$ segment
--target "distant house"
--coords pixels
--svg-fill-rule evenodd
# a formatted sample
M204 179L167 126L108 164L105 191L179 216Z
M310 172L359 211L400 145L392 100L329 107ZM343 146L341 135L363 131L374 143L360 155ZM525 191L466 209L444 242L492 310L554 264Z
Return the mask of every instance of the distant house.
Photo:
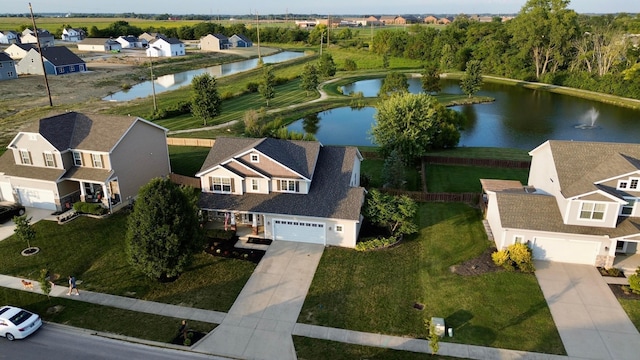
M86 37L86 33L83 29L71 28L64 28L61 37L63 41L74 42L78 42L82 40Z
M385 15L380 17L380 21L385 25L391 25L397 23L395 22L397 17L398 16L393 16Z
M302 28L311 28L316 26L317 25L316 21L310 21L306 20L300 21L296 20L295 23L297 27Z
M147 40L143 39L130 35L126 36L120 36L114 40L121 44L120 45L123 49L128 48L147 48L149 43Z
M438 18L437 18L434 16L431 15L426 17L423 20L424 23L431 24L436 24L438 22Z
M5 80L18 78L14 60L7 54L3 52L0 52L0 81Z
M35 49L37 45L33 44L26 44L14 43L5 49L5 53L7 53L12 59L17 60L24 58L31 49Z
M392 23L399 25L404 25L408 23L407 17L399 16L397 16L394 20L394 22Z
M0 44L12 44L19 43L20 41L20 37L18 33L13 31L0 31Z
M113 51L117 52L121 51L122 47L120 43L112 39L102 38L86 38L78 43L78 50L83 51L113 52Z
M22 33L20 40L21 43L26 44L30 43L33 44L37 44L39 39L41 48L42 47L54 46L54 42L55 40L53 35L46 30L38 29L38 36L36 37L35 33L30 29L26 28Z
M232 46L235 47L252 47L253 45L252 41L245 36L241 34L235 34L229 38L229 42L230 41Z
M47 74L55 75L59 75L79 72L83 72L87 70L86 63L66 47L62 46L51 46L53 47L42 48L42 56L44 60L45 69ZM17 64L16 69L18 74L36 74L43 75L42 64L39 52L35 48L30 50L24 58Z
M137 38L146 40L148 43L157 38L163 36L162 34L158 33L149 33L145 32L139 36L139 37Z
M231 44L226 36L221 34L208 34L200 39L200 49L204 51L218 51L228 49L231 47Z
M441 17L443 18L438 19L438 24L442 24L446 25L451 23L454 20L451 18L445 17Z
M184 43L179 40L175 38L169 38L161 36L156 39L150 41L149 46L146 51L148 57L169 57L182 56L186 55Z

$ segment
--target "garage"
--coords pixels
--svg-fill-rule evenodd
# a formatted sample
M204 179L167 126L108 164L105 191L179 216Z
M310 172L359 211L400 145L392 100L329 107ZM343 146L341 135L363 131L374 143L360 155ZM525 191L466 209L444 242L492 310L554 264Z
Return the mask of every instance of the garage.
M15 201L13 197L12 188L10 183L2 182L0 182L0 201L6 201L13 202Z
M51 210L57 210L55 202L54 193L50 191L38 189L20 188L16 188L20 203L24 206L28 207L32 207Z
M289 220L277 219L273 221L274 225L273 231L275 240L284 240L320 244L324 245L326 243L325 224L321 223Z
M533 259L561 262L580 264L594 265L599 248L600 243L594 242L553 238L535 238L532 247Z

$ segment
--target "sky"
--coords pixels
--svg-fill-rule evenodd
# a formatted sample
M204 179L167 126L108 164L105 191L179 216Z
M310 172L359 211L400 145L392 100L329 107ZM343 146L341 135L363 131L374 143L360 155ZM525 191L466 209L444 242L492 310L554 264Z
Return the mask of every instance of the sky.
M312 1L290 0L236 0L230 1L176 0L133 0L86 1L30 0L34 13L64 13L68 12L79 13L119 13L132 12L136 13L171 14L242 15L257 12L261 15L276 14L363 14L386 14L390 15L411 14L455 14L464 13L468 14L485 13L498 14L517 13L527 0L349 0L330 0ZM568 7L579 13L614 13L619 12L640 13L640 0L573 0ZM29 13L29 1L11 0L2 0L1 13Z

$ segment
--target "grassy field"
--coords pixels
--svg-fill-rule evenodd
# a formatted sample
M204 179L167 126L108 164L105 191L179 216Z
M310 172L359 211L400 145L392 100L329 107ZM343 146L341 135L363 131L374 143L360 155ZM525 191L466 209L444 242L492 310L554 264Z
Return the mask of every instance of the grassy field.
M491 179L518 180L523 184L527 184L528 178L528 169L492 168L482 167L444 165L428 164L426 167L427 188L429 192L437 193L442 192L481 192L481 185L478 179Z
M55 17L37 17L36 22L38 29L45 29L51 32L61 28L65 25L77 28L85 27L88 29L95 26L99 29L103 29L118 21L126 21L132 26L138 27L142 29L153 28L178 28L184 26L192 26L204 21L198 20L150 20L131 18L88 18L83 17L79 18ZM32 23L30 18L22 17L0 17L0 29L11 30L19 30L22 25L32 28ZM37 14L37 8L34 8L34 13ZM25 13L29 10L25 5Z
M9 303L15 306L27 309L40 315L43 320L87 329L160 342L169 343L176 335L181 319L132 311L66 299L53 297L48 300L46 296L24 291L0 288L0 303L5 304ZM193 321L189 321L188 325L191 330L202 332L209 332L215 328L215 324ZM57 311L48 311L52 309L57 309Z
M418 217L419 234L406 240L397 247L381 251L357 252L348 249L330 248L325 250L299 318L299 322L363 331L422 338L426 335L423 320L435 316L444 317L447 324L454 327L456 335L443 341L557 354L564 354L564 348L534 275L508 272L498 272L470 277L464 277L451 273L449 267L478 256L492 245L486 238L478 210L459 203L435 204L421 204ZM412 305L417 302L427 305L422 313L415 310Z
M63 226L51 221L41 221L33 225L38 237L30 243L42 249L37 256L23 257L19 252L27 246L14 236L0 242L0 273L30 279L37 279L40 269L47 268L59 277L58 284L65 285L67 276L72 274L82 281L80 289L167 303L219 311L228 311L256 266L252 263L238 260L214 257L203 252L195 255L193 262L186 272L175 281L168 283L160 283L136 271L128 264L125 249L125 236L127 224L127 213L119 213L105 219L94 219L81 217Z

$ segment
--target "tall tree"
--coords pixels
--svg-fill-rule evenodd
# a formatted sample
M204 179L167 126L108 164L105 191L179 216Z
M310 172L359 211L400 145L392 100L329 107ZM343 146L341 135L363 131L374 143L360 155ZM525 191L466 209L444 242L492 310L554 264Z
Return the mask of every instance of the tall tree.
M191 110L193 115L203 120L203 124L206 126L208 122L220 114L221 110L221 100L218 92L216 78L207 73L193 77L192 86Z
M467 62L465 74L463 76L460 82L460 87L464 93L470 97L474 94L481 89L483 83L481 67L481 62L478 60L471 60Z
M430 150L453 147L457 145L460 136L459 129L462 123L461 115L454 111L446 108L433 97L426 94L397 93L379 103L376 107L375 122L372 127L371 134L375 143L380 147L383 154L387 155L397 149L408 164L416 162Z
M304 67L301 76L301 80L300 85L301 89L305 90L306 94L309 95L310 93L315 91L319 83L318 73L317 69L313 64L307 63Z
M260 94L266 101L266 106L269 107L269 101L275 97L275 76L272 69L269 65L263 66L262 79L258 89Z
M26 215L18 216L13 217L13 221L16 226L14 230L16 237L22 241L26 241L28 248L31 248L30 241L34 240L36 236L36 232L31 223L31 217L27 217Z
M508 25L513 39L513 44L519 45L521 58L530 60L534 67L536 79L539 79L548 72L554 72L559 68L564 67L566 64L572 39L576 36L578 31L577 18L576 12L567 8L570 0L528 0L519 13Z
M367 199L363 211L365 216L373 223L387 228L393 236L407 235L417 232L418 228L414 221L415 214L417 213L417 206L414 200L405 195L399 196L394 196L389 194L383 193L376 189L372 189L367 195Z
M397 150L393 150L387 158L385 159L383 167L383 174L384 186L394 189L403 189L406 183L406 178L405 163L401 155Z
M441 90L440 83L440 77L437 66L433 64L427 64L422 72L421 81L422 90L426 93L438 92Z
M151 278L162 280L174 278L180 275L189 264L194 253L203 249L204 239L198 220L197 209L194 192L180 187L172 182L167 178L155 178L140 189L137 200L128 221L128 227L126 235L127 252L129 260L132 266Z
M328 78L334 76L336 72L336 65L331 54L324 52L319 60L318 67L318 71L321 77Z
M408 92L409 84L407 78L404 74L397 72L389 72L384 79L380 88L378 95L379 96L385 97L397 92Z

